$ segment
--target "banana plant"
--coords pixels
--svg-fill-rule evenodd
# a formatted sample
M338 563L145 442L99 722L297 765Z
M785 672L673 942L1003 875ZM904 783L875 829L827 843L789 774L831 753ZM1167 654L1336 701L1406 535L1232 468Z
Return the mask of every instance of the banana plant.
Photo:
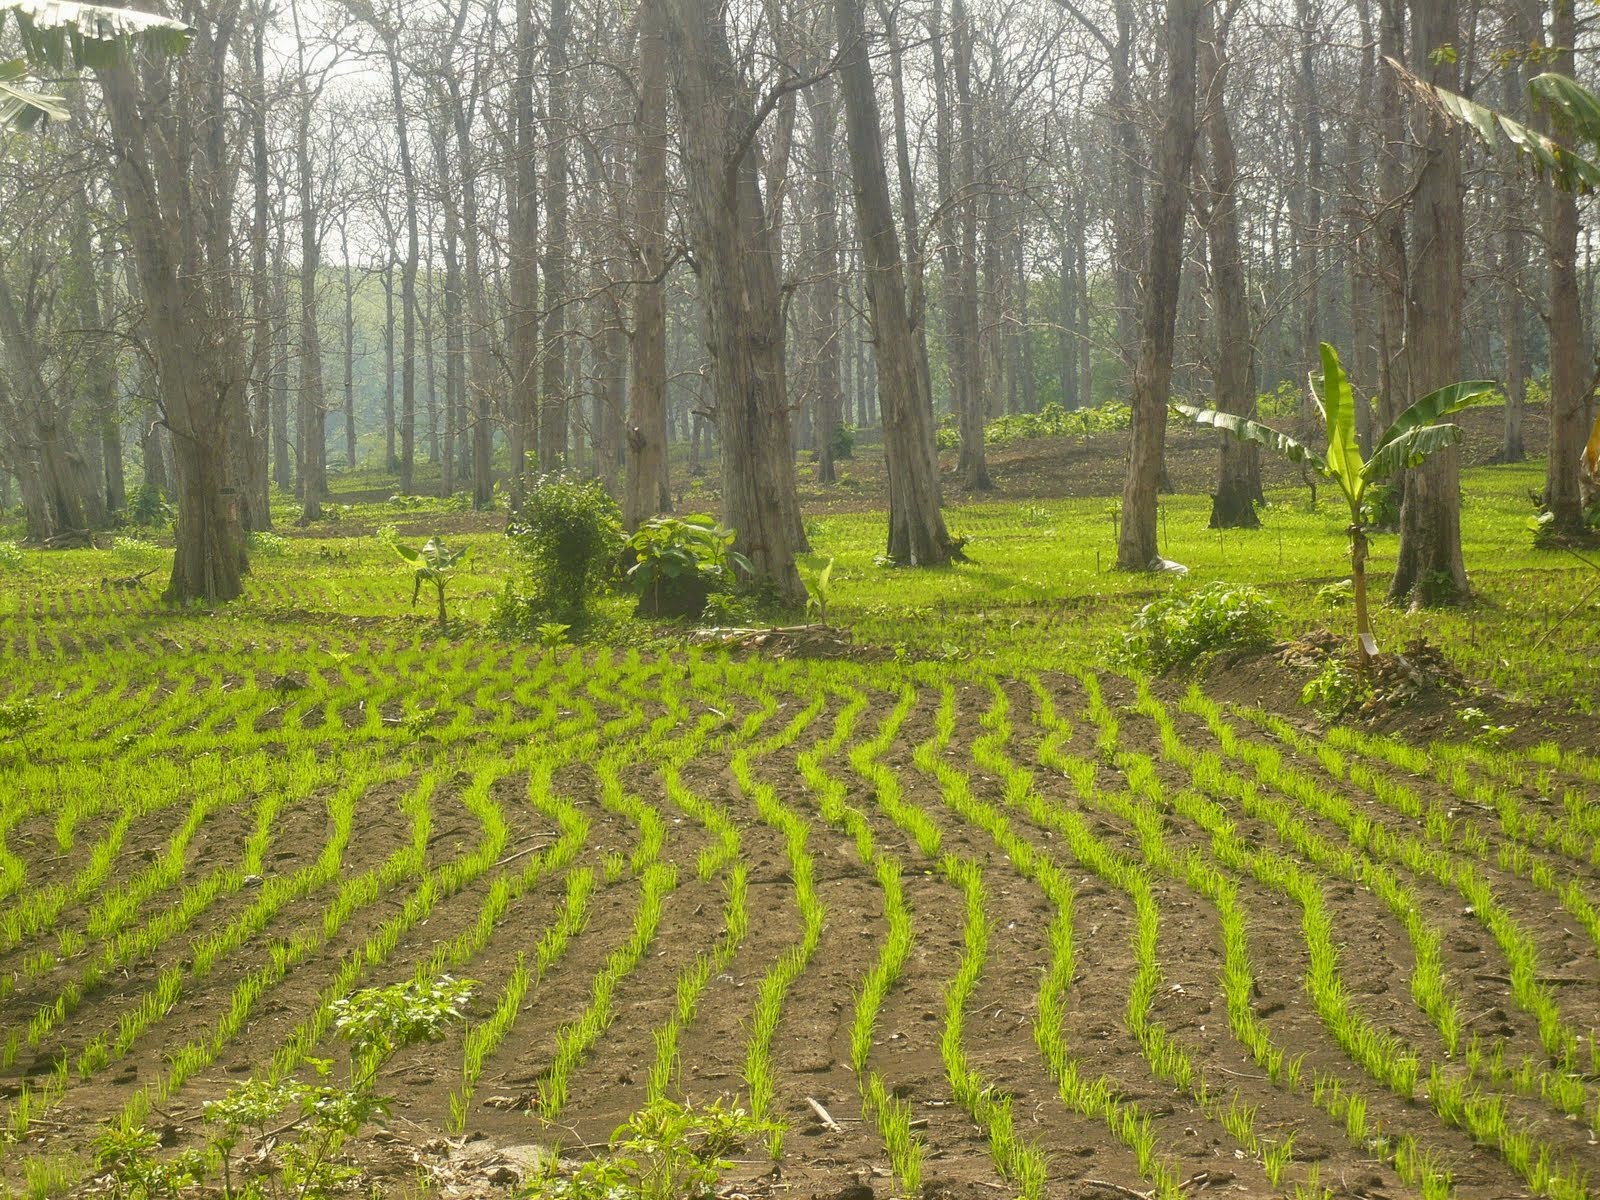
M447 633L447 617L445 593L448 580L457 568L465 565L471 558L472 548L450 551L436 536L430 538L420 550L397 543L393 547L398 556L413 568L414 588L411 604L415 607L421 588L425 582L433 585L436 590L440 633Z
M1322 454L1282 433L1253 420L1220 411L1179 404L1172 408L1201 425L1209 425L1244 441L1260 444L1294 462L1304 463L1336 485L1349 506L1349 528L1358 656L1363 666L1378 651L1370 623L1365 573L1369 547L1362 506L1370 487L1462 440L1459 427L1443 418L1495 397L1497 387L1490 381L1463 381L1431 392L1402 412L1374 443L1371 457L1364 460L1356 434L1356 402L1335 348L1326 343L1320 345L1323 374L1320 395L1313 376L1310 392L1325 420L1327 447Z
M5 32L11 14L25 57L0 61L0 132L9 128L26 129L69 116L64 98L38 91L32 76L32 68L43 67L59 72L77 68L108 67L128 59L135 47L171 54L182 54L192 40L194 29L182 21L131 8L78 3L73 0L0 0L0 34Z

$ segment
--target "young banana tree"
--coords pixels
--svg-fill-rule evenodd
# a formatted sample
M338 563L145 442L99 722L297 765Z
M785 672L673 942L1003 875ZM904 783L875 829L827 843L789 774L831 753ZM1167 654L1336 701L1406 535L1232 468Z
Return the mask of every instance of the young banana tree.
M433 585L436 590L440 633L447 633L447 617L445 593L448 580L457 568L465 565L471 559L472 549L450 551L435 537L431 537L420 550L396 543L393 548L398 556L413 568L414 580L412 606L415 607L421 588L425 582Z
M1203 425L1210 425L1242 440L1258 443L1294 462L1302 462L1337 485L1349 508L1357 651L1363 665L1378 651L1370 623L1365 574L1368 545L1362 510L1368 488L1462 440L1459 427L1442 419L1494 396L1495 384L1485 381L1458 382L1428 394L1403 411L1374 444L1371 458L1364 461L1356 435L1355 399L1334 347L1324 342L1321 346L1323 378L1320 396L1312 379L1311 393L1326 422L1327 449L1320 454L1294 439L1255 421L1224 412L1176 404L1173 409Z
M0 61L0 133L9 128L28 129L51 120L66 120L68 113L64 98L40 92L31 76L33 68L44 67L57 71L110 66L125 59L134 48L145 48L164 53L182 54L194 32L186 23L137 9L77 3L72 0L0 0L0 34L6 30L8 13L14 19L25 57Z

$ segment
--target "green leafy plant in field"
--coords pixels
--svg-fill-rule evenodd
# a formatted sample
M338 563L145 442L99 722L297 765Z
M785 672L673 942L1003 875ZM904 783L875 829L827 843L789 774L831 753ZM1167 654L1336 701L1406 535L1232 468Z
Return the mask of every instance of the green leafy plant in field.
M640 596L638 612L643 615L700 617L711 594L730 590L736 581L735 568L750 571L749 560L732 548L736 533L723 528L709 515L695 514L680 518L661 515L644 523L626 544L634 561L628 572L628 582Z
M334 1195L348 1184L356 1173L333 1159L341 1143L388 1112L390 1101L374 1091L379 1069L402 1047L442 1038L446 1026L461 1020L474 983L445 976L431 980L412 979L404 983L361 989L333 1003L333 1026L349 1045L349 1072L345 1083L312 1086L294 1079L252 1079L232 1089L223 1099L205 1104L204 1121L221 1128L216 1142L221 1158L224 1197L230 1200L264 1196L289 1196L304 1200ZM269 1144L268 1126L286 1109L299 1108L299 1115L277 1134L298 1128L300 1135L270 1159L259 1156L254 1176L235 1179L234 1153L246 1133L253 1134L259 1150ZM156 1146L150 1145L130 1156L130 1161L153 1160ZM328 1075L331 1065L325 1060L312 1060L319 1074Z
M819 622L825 626L828 622L828 608L832 582L834 559L830 558L825 567L819 573L808 591L807 608L816 608Z
M172 523L174 512L160 488L147 482L137 486L129 493L126 512L128 521L138 527L152 529L164 528Z
M1255 442L1295 462L1302 462L1338 486L1348 506L1358 656L1364 664L1377 650L1369 617L1365 569L1368 552L1369 512L1364 508L1371 487L1461 441L1460 427L1443 419L1472 405L1489 402L1497 394L1493 382L1461 381L1430 393L1410 406L1374 442L1370 459L1364 459L1356 436L1356 400L1334 347L1324 342L1321 347L1323 374L1321 394L1313 387L1311 394L1325 420L1327 448L1320 454L1290 437L1256 421L1220 411L1179 404L1174 409L1199 424L1213 426L1245 441Z
M424 582L430 584L436 591L439 627L441 634L447 632L446 587L453 574L470 560L472 552L471 547L461 550L448 550L437 536L431 538L419 549L393 542L394 552L413 569L414 586L412 602L414 608Z
M1216 583L1197 591L1169 595L1144 606L1136 615L1115 654L1123 663L1141 670L1158 673L1195 663L1203 655L1224 650L1239 650L1264 645L1270 640L1273 603L1255 588Z
M1372 694L1371 687L1361 673L1352 669L1337 658L1329 658L1316 676L1304 685L1300 696L1301 703L1314 708L1322 717L1331 720L1351 710Z
M620 511L599 480L580 482L560 476L543 476L537 479L510 520L507 535L529 571L529 588L525 594L509 586L501 608L501 622L526 630L542 621L559 621L575 628L583 626L589 616L590 598L604 589L613 577L624 542Z
M16 570L22 567L24 560L23 552L15 541L7 540L0 540L0 569L11 570Z
M557 1160L548 1160L544 1175L532 1181L522 1195L528 1200L694 1200L711 1195L724 1172L734 1165L727 1156L770 1128L770 1124L720 1100L699 1108L658 1096L614 1131L606 1155L564 1175Z

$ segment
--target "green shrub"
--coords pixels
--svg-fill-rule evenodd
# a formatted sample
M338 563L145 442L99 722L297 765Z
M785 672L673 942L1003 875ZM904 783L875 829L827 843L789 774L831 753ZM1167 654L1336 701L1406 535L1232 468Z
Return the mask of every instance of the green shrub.
M591 598L613 580L623 543L620 509L598 480L579 482L560 476L542 476L534 484L509 523L508 534L529 572L527 592L509 588L500 608L502 620L526 631L551 620L577 627L585 623Z
M1337 657L1330 657L1317 675L1307 682L1301 693L1301 703L1314 708L1323 718L1331 720L1357 707L1372 695L1372 689L1362 672Z
M835 428L831 438L831 450L834 460L847 459L853 459L857 433L855 427L840 422Z
M0 569L14 570L19 569L23 566L24 558L22 551L15 541L0 541Z
M1171 595L1149 603L1135 617L1115 655L1123 664L1154 673L1192 664L1203 655L1260 646L1270 642L1273 603L1255 588L1216 583L1198 591Z
M170 524L173 518L173 509L159 488L147 482L142 483L132 490L127 499L127 517L134 525L153 528L159 528Z
M749 570L749 562L731 548L736 534L723 528L709 515L695 514L680 518L664 516L645 522L626 544L634 561L628 573L629 582L640 597L636 615L700 618L711 594L730 590L736 582L735 565Z
M1126 430L1130 425L1131 411L1129 405L1113 402L1094 407L1068 410L1055 401L1046 404L1036 413L1004 414L987 423L983 437L987 444L997 445L1020 439L1053 436L1086 436L1090 434Z

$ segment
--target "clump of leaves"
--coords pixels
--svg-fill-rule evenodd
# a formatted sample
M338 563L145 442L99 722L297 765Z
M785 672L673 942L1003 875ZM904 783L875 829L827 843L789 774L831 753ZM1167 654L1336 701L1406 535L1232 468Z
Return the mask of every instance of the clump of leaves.
M333 1027L349 1044L349 1072L346 1082L313 1085L294 1079L279 1080L251 1079L230 1090L224 1098L204 1105L204 1121L220 1128L215 1144L220 1153L224 1198L292 1196L299 1200L335 1195L357 1175L334 1157L343 1142L389 1111L390 1099L374 1091L381 1066L404 1046L440 1039L448 1025L461 1020L474 983L445 976L432 980L418 980L358 990L332 1004ZM254 1177L235 1179L235 1153L247 1132L256 1141L257 1153L249 1157ZM273 1156L273 1138L293 1131L299 1134ZM288 1125L271 1129L286 1108L300 1111ZM310 1063L325 1080L333 1064L316 1058ZM141 1157L154 1161L155 1144L142 1149ZM202 1177L191 1169L195 1182Z
M133 525L154 529L170 525L175 512L159 487L149 483L141 483L128 495L126 512L127 518Z
M808 592L807 607L817 611L819 622L826 627L828 623L828 607L831 589L834 559L830 558L824 568L820 571Z
M24 560L23 552L15 541L5 540L0 540L0 569L13 570L19 569L23 566Z
M124 1200L157 1200L164 1197L177 1197L186 1186L199 1181L203 1174L203 1159L193 1151L166 1160L158 1156L161 1141L159 1135L139 1125L114 1123L106 1126L94 1139L95 1163L111 1196Z
M1325 661L1319 673L1306 683L1301 692L1301 703L1314 708L1323 719L1332 720L1354 709L1371 697L1373 693L1371 685L1363 673L1335 655Z
M470 547L463 550L450 551L437 536L430 538L420 550L397 542L392 545L395 553L413 568L414 588L411 604L414 608L424 582L432 585L436 591L439 627L441 634L447 632L446 587L449 579L456 569L465 565L470 559L472 552Z
M711 594L731 590L736 582L735 568L750 572L750 561L732 548L737 534L722 527L709 515L695 514L680 518L661 515L644 523L626 544L635 561L628 572L628 581L640 597L638 611L640 615L700 617Z
M528 1200L617 1200L639 1196L640 1200L695 1200L712 1195L723 1173L735 1164L727 1156L757 1136L774 1132L776 1125L720 1100L700 1109L659 1096L613 1132L607 1154L572 1171L563 1172L558 1162L550 1161L543 1176L530 1182Z
M1135 617L1115 653L1121 663L1156 674L1195 663L1201 656L1225 650L1242 650L1269 643L1274 609L1271 600L1253 587L1216 583L1197 591L1170 594L1143 607Z
M527 631L543 621L556 621L577 628L586 623L590 599L606 588L614 574L623 543L621 512L598 479L580 482L557 476L543 476L535 482L509 523L507 533L529 570L529 587L525 593L510 587L502 604L501 621Z

